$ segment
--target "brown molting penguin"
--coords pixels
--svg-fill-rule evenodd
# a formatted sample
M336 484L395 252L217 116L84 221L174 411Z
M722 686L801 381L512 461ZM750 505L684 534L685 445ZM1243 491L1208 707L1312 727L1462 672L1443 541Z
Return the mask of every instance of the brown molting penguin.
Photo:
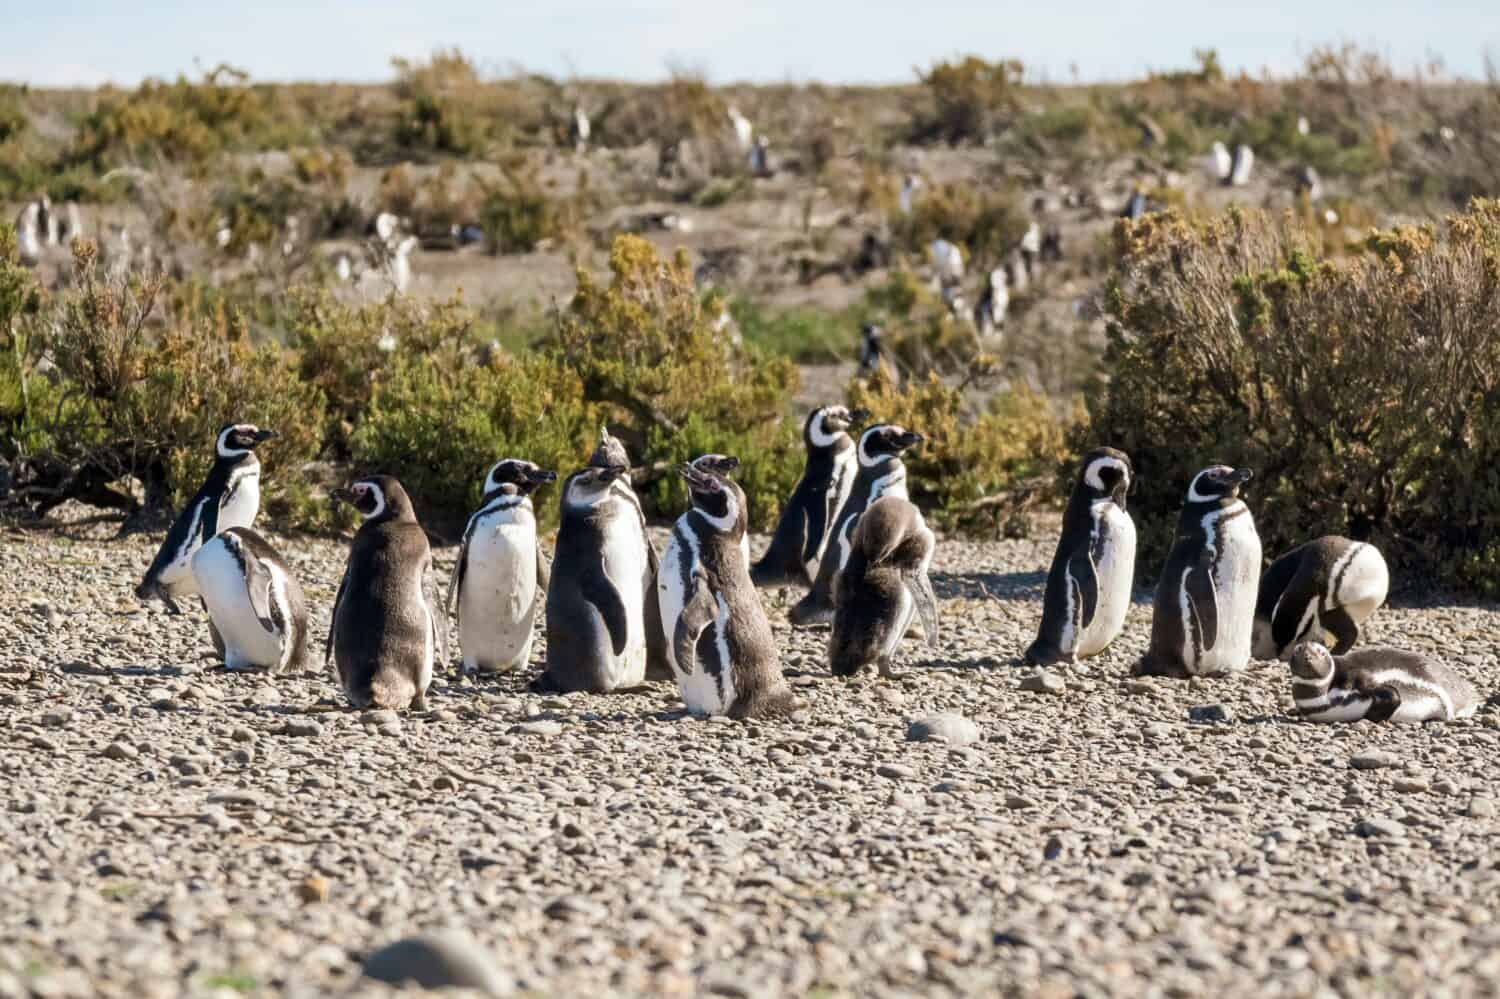
M937 603L927 573L935 548L935 538L918 509L903 497L886 496L874 501L855 525L849 558L838 580L837 601L829 647L830 668L835 675L849 676L874 663L882 676L895 676L895 650L916 618L920 617L928 645L935 646L938 639Z

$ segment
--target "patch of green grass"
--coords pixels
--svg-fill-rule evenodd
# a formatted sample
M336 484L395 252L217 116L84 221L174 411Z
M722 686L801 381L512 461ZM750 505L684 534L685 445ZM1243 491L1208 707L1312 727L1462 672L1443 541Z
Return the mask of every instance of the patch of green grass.
M115 882L102 886L99 890L100 895L106 899L113 901L125 901L135 896L140 890L140 886L137 882L128 880Z
M700 208L711 209L719 207L731 200L742 192L746 186L746 178L738 178L730 180L714 180L696 194L693 199L695 205Z
M204 985L209 988L227 988L243 994L249 994L259 989L260 984L254 976L244 972L228 971L209 976L204 979Z
M736 300L729 307L746 343L772 355L786 356L799 363L826 363L847 360L856 355L859 336L859 324L855 316L846 312L829 312L805 307L776 312L770 312L744 300Z

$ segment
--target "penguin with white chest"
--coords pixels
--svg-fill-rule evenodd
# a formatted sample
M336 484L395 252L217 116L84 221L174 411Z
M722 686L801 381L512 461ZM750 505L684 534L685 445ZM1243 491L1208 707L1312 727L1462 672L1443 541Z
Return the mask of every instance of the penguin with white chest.
M688 486L692 507L675 522L659 579L660 623L668 656L686 707L695 714L744 718L788 714L799 706L782 678L774 636L751 580L746 550L747 506L743 490L727 476L738 463L731 457L710 454L681 469Z
M1256 660L1287 659L1298 642L1311 641L1330 646L1334 655L1349 653L1359 636L1359 628L1385 601L1389 586L1389 570L1380 552L1371 545L1338 536L1326 536L1296 548L1275 560L1260 580L1251 649Z
M191 559L193 578L210 616L211 629L228 670L267 668L277 672L299 672L305 668L308 641L306 601L298 580L273 547L261 535L247 527L229 527L202 545Z
M1251 471L1217 464L1198 473L1190 484L1174 543L1156 591L1150 647L1134 669L1135 676L1156 675L1179 678L1220 675L1246 669L1251 655L1251 637L1262 550L1250 511L1239 495L1240 486L1251 478Z
M802 476L784 507L771 542L764 556L751 568L751 578L757 586L776 586L796 582L812 585L829 540L832 524L852 491L857 472L856 446L848 431L856 423L869 417L866 411L852 411L842 406L827 406L814 410L805 421L803 437L807 457Z
M938 644L937 603L927 574L935 549L935 538L918 509L903 497L887 495L875 501L859 519L853 533L851 554L837 582L836 608L829 645L830 670L837 676L850 676L873 664L884 678L896 676L895 659L897 649L914 621L920 619L929 647Z
M1443 721L1471 717L1481 702L1471 683L1440 661L1416 653L1381 647L1366 648L1347 655L1336 655L1317 642L1299 643L1291 653L1292 691L1297 717L1316 722L1388 721L1405 722Z
M364 519L351 544L348 560L335 600L325 658L332 657L342 689L354 707L427 711L426 696L442 644L437 603L428 597L432 567L430 547L405 490L394 477L380 475L358 480L335 496L352 504Z
M173 598L193 594L197 589L191 568L192 558L204 542L230 527L251 527L258 512L260 493L260 463L254 452L260 444L277 436L275 431L261 429L251 424L231 424L220 429L215 442L215 460L203 485L178 515L135 593L140 600L159 596L173 615L181 612Z
M1098 448L1086 454L1064 515L1062 532L1048 576L1038 637L1025 652L1026 662L1039 665L1070 663L1099 654L1119 635L1130 604L1135 563L1136 528L1127 511L1127 498L1134 481L1132 465L1126 453L1110 448Z
M852 534L859 517L873 502L886 495L907 499L906 469L901 454L924 440L921 435L891 424L880 424L868 428L861 434L856 449L858 472L849 496L836 517L811 590L788 612L791 623L803 626L827 623L833 618L835 585L852 549Z
M444 607L457 606L463 675L479 672L509 672L528 663L535 635L534 625L547 589L548 568L538 542L531 494L539 485L556 480L556 472L543 470L531 462L510 458L497 462L486 475L482 505L468 520Z

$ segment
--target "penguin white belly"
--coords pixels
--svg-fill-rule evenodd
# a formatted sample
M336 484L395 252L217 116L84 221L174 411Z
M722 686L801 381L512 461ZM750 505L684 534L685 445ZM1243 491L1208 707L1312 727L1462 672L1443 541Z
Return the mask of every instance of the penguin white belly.
M220 507L217 522L217 531L222 532L232 527L252 527L258 511L260 495L259 490L259 475L258 471L242 473L236 481L232 481L225 500Z
M203 547L192 560L193 577L225 646L225 666L231 670L259 667L273 668L280 665L283 655L283 633L264 628L251 604L245 577L238 561L225 545L212 543Z
M605 679L609 688L639 684L644 681L647 655L644 626L644 592L643 583L647 568L646 541L633 510L611 519L605 533L601 555L604 571L618 593L625 608L627 625L624 653L617 657L610 655L609 670Z
M528 662L533 641L537 591L535 521L530 515L508 508L477 524L469 543L465 576L459 599L460 639L464 670L510 671Z
M1356 624L1361 623L1384 603L1389 590L1389 573L1384 559L1376 548L1367 544L1360 544L1347 555L1347 565L1335 565L1331 573L1330 587L1336 591L1329 594L1329 604L1343 609Z
M678 668L674 643L676 624L686 604L687 598L680 568L685 554L689 561L688 579L692 579L692 570L697 568L699 560L690 527L679 530L675 525L662 559L658 582L658 600L661 617L659 624L665 641L666 658L681 683L682 675Z
M1246 511L1224 520L1220 546L1213 560L1213 580L1217 603L1217 636L1213 646L1199 657L1196 669L1189 670L1199 675L1246 669L1250 660L1254 613L1262 558L1262 548L1251 514Z
M824 521L823 535L819 540L811 557L804 566L809 584L816 579L822 559L828 548L834 520L851 495L857 474L857 456L854 449L846 449L835 457L830 490L833 494L831 500L826 500L828 512Z
M1120 633L1131 603L1136 544L1136 528L1130 516L1110 500L1097 501L1095 529L1103 534L1099 557L1094 567L1098 593L1094 619L1079 638L1076 655L1080 657L1094 656L1104 650Z
M733 671L727 639L730 615L729 609L722 596L716 595L717 609L716 617L705 633L715 644L718 661L725 665L717 678L706 669L703 657L696 659L694 671L688 675L676 670L681 695L688 710L696 715L723 715L729 713L735 698Z

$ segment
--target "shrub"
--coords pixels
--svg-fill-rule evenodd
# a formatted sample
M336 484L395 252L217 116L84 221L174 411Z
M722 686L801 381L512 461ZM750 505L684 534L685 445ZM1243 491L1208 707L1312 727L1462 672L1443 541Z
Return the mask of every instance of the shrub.
M398 58L391 60L397 76L392 90L400 103L392 138L397 148L409 153L431 152L464 156L481 154L488 140L488 128L482 115L479 96L481 85L477 69L458 49L437 51L426 63Z
M543 240L557 237L575 221L571 205L555 200L549 196L540 183L537 166L523 157L515 157L500 165L501 177L495 182L480 180L481 198L479 217L488 239L488 248L492 254L532 252Z
M1074 443L1110 443L1130 452L1140 475L1141 566L1154 570L1166 550L1189 477L1213 459L1255 469L1250 498L1268 556L1323 533L1342 533L1377 544L1398 571L1500 594L1500 307L1500 202L1479 202L1441 227L1402 227L1373 235L1357 255L1326 259L1316 236L1290 220L1239 212L1192 223L1168 213L1115 228L1116 261L1107 290L1108 378L1088 394L1089 423Z
M1017 247L1030 222L1030 217L1018 194L1007 185L991 186L968 183L947 183L925 192L917 200L910 215L899 218L897 225L901 239L908 249L925 257L932 240L943 238L962 247L971 270L987 269L1000 262L1004 254Z
M1023 73L1023 65L1014 59L991 63L972 54L957 62L937 62L925 73L918 74L931 103L913 119L911 139L916 142L942 141L951 144L986 141L995 129L998 117L1012 114L1019 105L1018 92Z

